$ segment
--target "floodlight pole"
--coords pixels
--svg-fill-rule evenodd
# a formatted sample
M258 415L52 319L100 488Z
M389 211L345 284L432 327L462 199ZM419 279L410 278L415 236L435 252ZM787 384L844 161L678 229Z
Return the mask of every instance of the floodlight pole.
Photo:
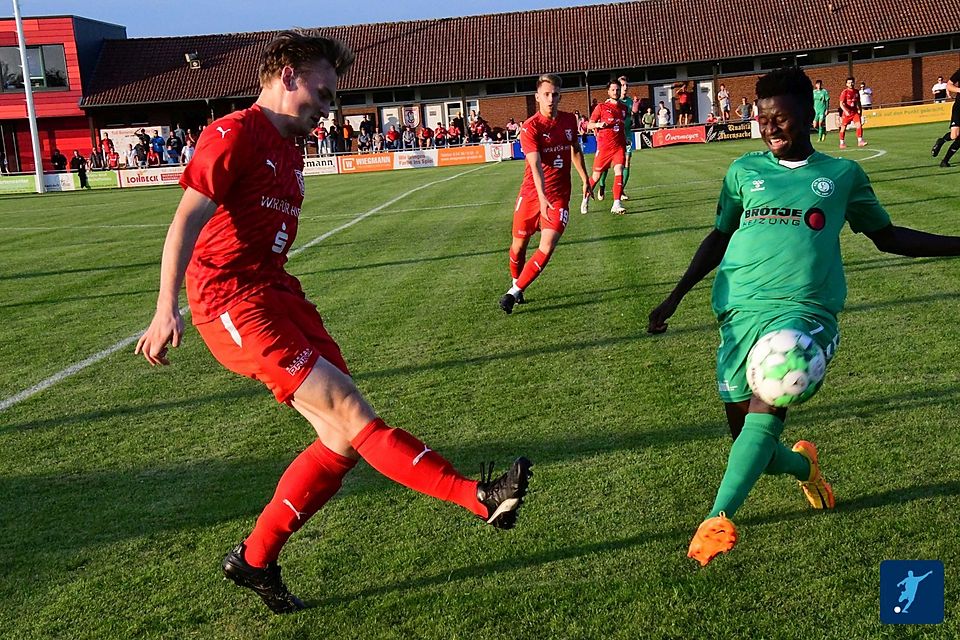
M18 44L21 62L29 125L30 129L35 167L36 193L45 193L44 177L37 122L29 71L22 21L19 4L19 0L12 0L13 4L18 40Z

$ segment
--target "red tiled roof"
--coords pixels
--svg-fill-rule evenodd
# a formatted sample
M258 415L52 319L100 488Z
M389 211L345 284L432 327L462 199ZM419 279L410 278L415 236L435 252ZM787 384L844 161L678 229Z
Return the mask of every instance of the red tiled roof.
M348 42L357 52L357 62L341 83L341 90L370 89L534 76L544 72L571 73L587 70L613 70L870 44L960 32L960 0L751 0L749 9L717 10L717 3L686 0L642 0L633 2L464 17L320 28L321 34ZM107 40L82 107L255 96L259 92L256 71L260 54L276 31L218 35ZM197 51L202 65L200 70L188 69L183 53Z

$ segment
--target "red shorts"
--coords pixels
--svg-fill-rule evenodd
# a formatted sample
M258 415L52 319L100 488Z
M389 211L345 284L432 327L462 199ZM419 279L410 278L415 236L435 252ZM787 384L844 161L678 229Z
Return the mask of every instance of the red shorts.
M562 234L568 222L569 216L569 197L565 200L557 199L551 202L553 208L547 210L547 217L542 217L540 213L539 199L536 195L530 196L520 194L516 202L512 233L515 238L528 238L541 229L551 229Z
M349 376L349 371L338 346L325 329L321 318L315 306L300 295L280 289L267 288L257 292L232 307L215 320L196 325L198 331L214 357L226 368L235 373L258 380L267 386L280 403L287 403L309 374L317 360L322 357Z
M852 122L856 123L858 127L862 125L861 121L861 117L859 113L853 113L849 115L843 115L841 118L841 122L840 126L841 130L845 130L848 125Z
M620 146L613 147L598 147L597 153L594 159L593 172L598 173L605 171L612 166L621 165L625 165L625 148Z

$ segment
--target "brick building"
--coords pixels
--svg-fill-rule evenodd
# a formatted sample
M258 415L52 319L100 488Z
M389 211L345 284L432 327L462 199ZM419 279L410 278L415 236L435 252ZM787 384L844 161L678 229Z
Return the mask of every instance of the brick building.
M49 159L56 147L68 156L77 148L87 155L91 148L92 127L79 103L91 78L103 42L109 38L123 38L127 35L124 27L72 16L51 16L23 19L24 37L27 43L29 79L33 90L42 154L46 170L53 170ZM33 172L34 167L24 91L24 80L18 46L15 20L0 18L0 137L0 147L3 151L10 171Z
M742 95L752 100L754 82L761 72L787 64L801 63L836 96L848 74L866 81L874 90L874 106L931 100L930 88L938 75L948 76L960 66L960 0L797 0L787 5L778 0L754 0L748 10L724 10L683 0L643 0L612 4L463 17L321 28L321 34L347 41L357 52L357 63L342 80L337 99L337 119L368 114L382 127L405 121L446 124L457 113L477 110L496 127L512 117L520 121L533 112L534 78L542 72L559 73L564 80L564 109L587 111L592 98L603 99L606 81L623 73L631 79L631 92L652 103L672 101L674 87L681 82L695 92L694 111L701 120L712 106L718 83L725 83L736 105ZM81 107L95 127L182 124L192 127L251 103L258 92L257 57L276 32L154 38L107 37L91 81L84 83Z

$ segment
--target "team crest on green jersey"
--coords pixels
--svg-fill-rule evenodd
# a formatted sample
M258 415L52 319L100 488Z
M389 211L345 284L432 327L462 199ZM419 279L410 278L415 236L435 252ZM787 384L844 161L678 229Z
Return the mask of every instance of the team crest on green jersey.
M811 187L814 193L821 198L829 197L834 193L835 187L834 183L830 178L824 177L819 177L812 182Z

